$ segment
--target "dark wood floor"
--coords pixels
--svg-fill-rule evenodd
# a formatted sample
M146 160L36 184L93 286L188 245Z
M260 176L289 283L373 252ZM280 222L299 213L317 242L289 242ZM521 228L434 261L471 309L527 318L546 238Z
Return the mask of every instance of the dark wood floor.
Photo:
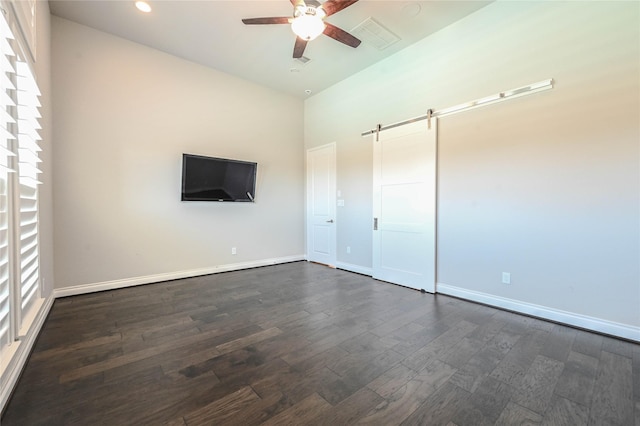
M640 425L640 345L558 325L443 296L428 295L358 275L304 262L299 262L60 299L56 301L22 377L2 419L2 425L289 425L344 425L358 423L378 425L507 425L530 424L557 425Z

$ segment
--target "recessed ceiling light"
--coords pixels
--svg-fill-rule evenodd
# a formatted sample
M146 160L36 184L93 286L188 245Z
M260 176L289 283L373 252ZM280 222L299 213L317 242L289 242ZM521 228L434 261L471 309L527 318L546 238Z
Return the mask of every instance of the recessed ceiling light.
M135 4L136 8L141 11L147 13L149 13L151 10L151 6L145 1L136 1Z
M312 91L311 89L307 89L303 92L305 92L305 94L309 95L313 92Z
M406 16L411 17L416 17L421 12L421 8L420 4L416 3L408 3L403 6L402 11Z

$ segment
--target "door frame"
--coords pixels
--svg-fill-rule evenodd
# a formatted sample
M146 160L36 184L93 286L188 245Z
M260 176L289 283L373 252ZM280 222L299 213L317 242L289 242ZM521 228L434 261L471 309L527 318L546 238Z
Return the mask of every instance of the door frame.
M306 154L305 166L306 172L306 195L305 218L306 227L305 238L306 257L308 261L316 262L326 264L331 267L335 267L337 260L337 211L336 207L337 193L336 165L337 145L335 141L324 145L307 149ZM331 169L329 177L329 189L328 200L331 207L331 219L333 222L328 226L329 232L329 254L326 261L318 262L318 260L312 258L313 228L312 218L313 204L313 180L311 174L311 160L313 155L324 150L329 150Z

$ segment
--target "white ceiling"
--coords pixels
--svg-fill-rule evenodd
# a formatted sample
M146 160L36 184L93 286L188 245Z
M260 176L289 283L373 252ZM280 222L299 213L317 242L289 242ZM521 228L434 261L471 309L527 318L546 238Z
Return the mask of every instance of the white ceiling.
M165 52L254 82L299 97L307 97L306 89L314 94L344 79L487 5L491 1L391 1L363 0L327 18L327 21L349 32L370 16L402 39L381 51L364 41L356 50L323 35L308 43L304 55L312 60L305 65L291 59L295 37L288 25L260 25L246 26L241 22L241 18L291 16L293 9L289 0L227 1L149 0L153 12L145 14L135 9L133 0L49 0L50 8L52 14Z

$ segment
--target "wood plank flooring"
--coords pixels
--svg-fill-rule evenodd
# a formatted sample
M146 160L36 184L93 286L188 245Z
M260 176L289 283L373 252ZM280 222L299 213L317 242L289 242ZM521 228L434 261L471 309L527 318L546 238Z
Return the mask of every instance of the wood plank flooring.
M435 296L372 280L368 277L304 262L292 263L65 298L56 300L16 389L1 419L2 425L341 425L360 424L383 425L603 425L640 426L640 345L539 320L440 295Z

